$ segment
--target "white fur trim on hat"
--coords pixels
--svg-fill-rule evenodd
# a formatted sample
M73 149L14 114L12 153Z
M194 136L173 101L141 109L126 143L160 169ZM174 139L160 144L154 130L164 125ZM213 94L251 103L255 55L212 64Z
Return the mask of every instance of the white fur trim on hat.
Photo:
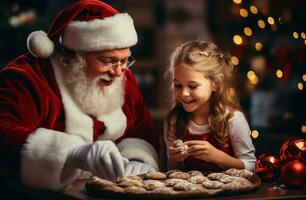
M21 151L21 177L22 181L25 185L37 188L43 188L48 189L57 190L61 189L72 182L80 175L81 171L77 169L67 169L63 170L67 155L69 150L75 146L85 144L85 143L79 136L71 135L61 132L43 128L39 128L29 136Z
M137 43L137 34L133 23L133 19L126 13L120 13L113 16L102 19L96 19L89 21L74 21L70 22L64 31L62 38L63 45L68 48L73 50L94 51L121 48L131 47Z
M158 163L158 157L157 153L154 148L151 144L142 139L136 138L126 138L121 141L117 146L123 157L125 157L131 160L135 159L136 160L140 160L147 164L148 164L158 171L159 170Z
M47 58L51 56L54 50L54 43L52 42L44 31L34 31L28 36L27 41L27 47L31 54L36 57L41 58Z

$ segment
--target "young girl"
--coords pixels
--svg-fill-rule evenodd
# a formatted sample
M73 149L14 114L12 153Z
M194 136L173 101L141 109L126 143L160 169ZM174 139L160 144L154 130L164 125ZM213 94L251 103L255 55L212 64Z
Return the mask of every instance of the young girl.
M168 168L173 169L211 171L222 171L230 168L245 169L254 172L256 158L254 154L255 150L249 135L250 130L247 121L242 113L232 84L233 70L229 55L221 52L215 44L205 41L192 41L184 44L177 48L172 57L170 67L171 80L173 80L175 105L165 120L164 137L168 151ZM177 140L181 139L188 148L182 151L182 148L176 148Z

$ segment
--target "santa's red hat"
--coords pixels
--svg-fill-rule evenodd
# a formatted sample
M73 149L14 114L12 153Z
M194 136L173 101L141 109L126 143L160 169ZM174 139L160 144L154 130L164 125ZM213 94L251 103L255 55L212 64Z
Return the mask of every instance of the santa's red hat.
M130 47L137 43L137 33L136 33L132 18L126 13L120 13L109 5L98 0L80 0L63 9L61 13L57 16L51 25L47 34L42 31L37 31L33 32L28 36L27 45L30 52L35 56L41 58L47 58L52 55L55 43L59 42L67 48L72 50L93 51Z

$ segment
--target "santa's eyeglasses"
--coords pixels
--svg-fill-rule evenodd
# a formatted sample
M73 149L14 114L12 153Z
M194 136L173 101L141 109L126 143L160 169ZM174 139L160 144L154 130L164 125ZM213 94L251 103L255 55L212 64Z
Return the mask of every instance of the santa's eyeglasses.
M130 56L122 60L114 61L108 61L104 60L102 61L103 65L103 70L107 71L114 70L118 67L120 66L122 70L124 70L132 66L135 62L136 61L133 56Z

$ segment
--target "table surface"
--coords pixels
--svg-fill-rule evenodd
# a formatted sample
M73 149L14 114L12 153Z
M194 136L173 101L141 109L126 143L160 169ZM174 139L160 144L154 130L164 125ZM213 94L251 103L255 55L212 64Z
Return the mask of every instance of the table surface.
M90 200L109 200L112 198L94 197L87 193L85 187L84 189L85 180L76 181L61 192L55 192L43 190L39 190L26 187L16 181L11 181L7 180L1 184L1 188L0 192L1 196L7 195L8 194L12 197L25 197L35 199L67 199ZM294 189L288 189L281 187L275 187L275 184L271 183L263 183L257 190L242 194L227 196L206 197L200 198L189 198L195 200L205 199L224 200L234 199L237 200L256 200L279 199L306 199L306 188Z

